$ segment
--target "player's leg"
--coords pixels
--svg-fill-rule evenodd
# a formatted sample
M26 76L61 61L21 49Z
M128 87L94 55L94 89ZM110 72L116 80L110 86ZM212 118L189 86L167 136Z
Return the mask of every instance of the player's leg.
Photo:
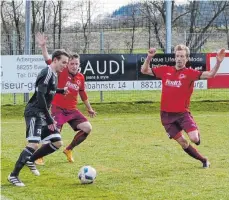
M182 128L188 135L191 141L197 145L201 144L200 143L200 136L199 131L197 125L192 116L190 112L187 112L182 115L182 116L178 121L179 124Z
M45 162L43 157L40 158L39 157L36 161L35 159L35 164L38 165L42 166L45 165ZM42 142L42 145L40 146L42 146L50 142L50 141L46 142Z
M55 120L57 122L56 126L59 131L60 132L62 128L63 124L67 122L66 116L64 114L64 110L54 105L52 105L51 110L52 116ZM35 160L35 163L38 165L44 165L44 158L42 157ZM42 146L44 146L51 141L46 141L42 140Z
M182 116L177 122L181 128L186 131L191 141L198 145L200 144L200 140L198 128L193 118L189 112L185 113ZM187 144L185 147L182 146L185 152L194 158L201 161L203 163L203 167L207 169L210 165L210 163L207 159L207 158L202 155L190 144L189 144L187 148ZM183 138L178 138L176 141L179 143L181 143L183 142Z
M35 151L38 147L39 141L40 143L41 131L41 123L39 119L40 118L32 117L25 117L26 125L26 137L28 142L27 146L23 150L20 155L17 161L13 170L9 176L8 177L8 181L14 185L17 186L25 186L20 180L18 177L21 170L27 162L27 166L31 169L32 174L39 175L39 171L36 168L36 167L29 165L32 163L28 163L28 159Z
M69 162L74 162L74 160L72 154L72 150L77 146L83 142L87 138L90 133L92 129L92 127L90 123L84 115L78 110L77 110L70 114L72 119L68 121L68 122L72 128L75 132L76 133L71 143L65 148L64 152Z
M75 149L73 148L75 147L82 143L88 136L90 133L92 129L92 127L90 123L90 122L86 121L88 122L85 122L78 124L77 129L80 131L76 132L76 133L72 141L66 148L66 149L71 150Z
M39 158L46 156L56 151L63 145L60 134L58 130L52 131L48 129L48 126L44 126L42 130L42 134L41 137L42 141L50 141L50 142L43 145L30 157L30 161L33 162Z

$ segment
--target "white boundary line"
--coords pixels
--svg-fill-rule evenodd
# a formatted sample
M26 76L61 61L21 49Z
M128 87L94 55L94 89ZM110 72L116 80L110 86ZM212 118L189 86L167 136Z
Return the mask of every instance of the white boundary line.
M1 194L1 200L10 200L10 199Z
M211 117L226 117L226 116L229 117L229 113L225 113L225 115L224 114L214 115L216 114L210 115L193 115L194 119L196 118ZM135 117L134 119L140 120L141 119L145 120L146 119L160 119L160 115L158 113L158 116L152 116L148 115L143 117ZM108 116L110 117L106 117L99 119L97 118L93 119L93 121L107 121L111 119L117 120L119 119L123 119L120 117L112 117ZM14 121L10 122L12 121L7 121L3 122L2 120L1 124L21 124L25 122ZM131 113L129 114L125 114L125 116L130 115L131 115ZM89 121L92 121L92 120L90 120L88 117Z

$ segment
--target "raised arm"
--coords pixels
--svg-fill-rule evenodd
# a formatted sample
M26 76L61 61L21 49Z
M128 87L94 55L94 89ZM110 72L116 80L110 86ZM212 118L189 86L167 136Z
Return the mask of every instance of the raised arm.
M38 43L38 44L42 50L42 54L44 58L45 62L46 61L50 59L49 56L47 49L46 42L47 44L47 36L43 35L45 34L43 33L38 32L36 35L36 39Z
M225 55L225 49L222 49L217 53L216 58L216 63L214 67L209 71L204 71L200 77L200 79L204 79L213 78L216 74L219 68L221 63L224 59Z
M151 68L150 67L150 62L152 58L156 53L156 49L154 48L150 48L148 52L147 58L145 59L144 63L141 68L141 73L154 76L154 75Z

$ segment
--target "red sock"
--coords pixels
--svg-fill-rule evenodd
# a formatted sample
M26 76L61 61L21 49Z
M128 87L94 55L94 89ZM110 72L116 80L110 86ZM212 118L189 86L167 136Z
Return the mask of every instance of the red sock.
M68 150L72 150L75 146L77 146L81 143L87 138L88 134L89 133L86 133L81 130L81 131L78 132L74 137L72 141L68 146L66 149Z

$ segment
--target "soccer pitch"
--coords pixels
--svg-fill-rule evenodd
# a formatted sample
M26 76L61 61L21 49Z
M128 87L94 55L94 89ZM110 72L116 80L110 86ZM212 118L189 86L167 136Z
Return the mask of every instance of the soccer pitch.
M201 132L201 145L197 147L200 152L208 157L211 163L211 168L207 169L202 169L202 164L198 161L188 156L174 140L169 140L160 122L159 112L148 110L148 112L138 110L128 114L124 112L122 113L114 111L107 113L103 107L104 112L100 112L96 118L90 120L93 127L92 133L87 140L74 150L75 163L71 164L66 161L66 156L62 153L63 147L57 152L49 156L45 157L45 166L38 166L41 176L37 177L33 176L27 167L24 167L20 175L21 180L26 184L26 187L20 188L10 185L6 180L8 175L13 168L19 154L26 144L25 137L25 129L24 120L21 112L21 116L2 117L2 148L1 191L4 199L11 200L41 200L45 199L50 200L64 200L83 199L92 200L96 199L119 200L181 200L186 200L190 199L201 200L207 199L212 200L229 200L229 169L228 148L229 144L228 127L228 110L215 111L212 109L207 112L200 109L196 109L192 112ZM98 174L94 184L86 185L81 185L77 177L78 171L83 165L91 165L96 169ZM71 140L73 136L73 131L66 124L61 135L66 146ZM110 105L104 105L108 108ZM104 107L102 103L100 106Z

